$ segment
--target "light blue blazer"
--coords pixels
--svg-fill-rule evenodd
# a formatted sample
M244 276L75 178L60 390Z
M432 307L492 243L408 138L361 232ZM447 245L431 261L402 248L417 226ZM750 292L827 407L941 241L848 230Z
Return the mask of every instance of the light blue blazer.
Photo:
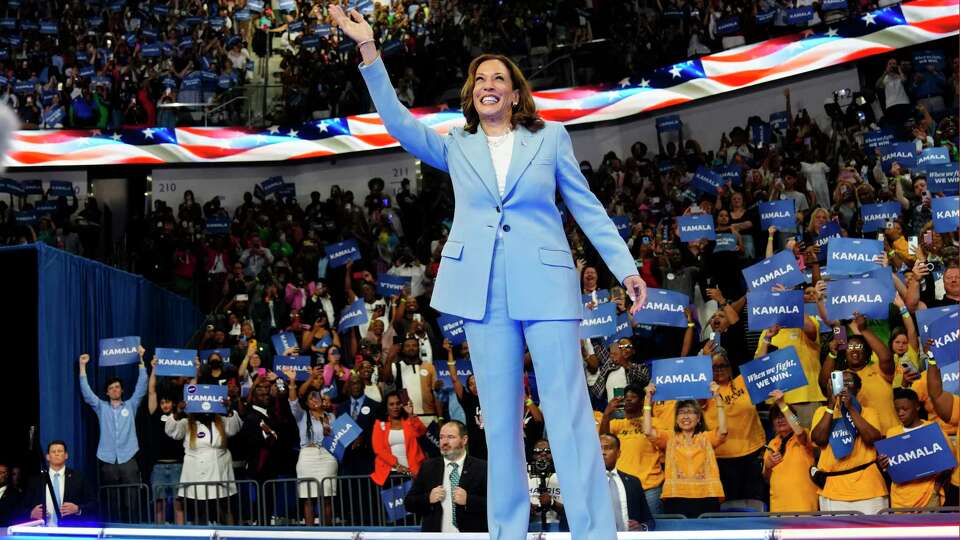
M498 232L501 236L506 258L508 315L514 320L562 320L581 319L583 309L578 276L556 202L556 192L561 193L564 203L621 284L626 277L638 274L634 260L616 229L580 171L569 135L562 124L550 122L535 134L518 125L503 197L499 194L493 163L483 130L472 135L456 127L443 137L416 119L399 101L380 57L373 63L359 68L386 129L410 153L431 166L451 174L456 203L453 223L444 247L430 306L441 312L471 320L482 320L485 316L491 265Z

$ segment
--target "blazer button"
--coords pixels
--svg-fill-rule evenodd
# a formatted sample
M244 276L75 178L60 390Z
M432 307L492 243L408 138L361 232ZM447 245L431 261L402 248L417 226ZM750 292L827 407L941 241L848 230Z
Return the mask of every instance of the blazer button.
M504 232L508 232L512 229L511 228L508 224L504 224L503 227L502 226Z
M500 214L501 210L500 206L496 206L495 209L498 214L499 212Z

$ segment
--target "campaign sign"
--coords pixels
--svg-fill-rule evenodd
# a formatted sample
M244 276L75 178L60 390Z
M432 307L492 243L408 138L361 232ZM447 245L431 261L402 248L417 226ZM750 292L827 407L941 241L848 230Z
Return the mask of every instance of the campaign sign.
M864 146L869 149L874 149L881 148L890 144L895 140L895 135L891 130L881 129L883 130L869 131L863 134Z
M100 367L116 366L130 364L138 363L140 359L139 354L140 340L140 336L130 336L126 337L122 337L102 339L99 342L99 352L98 361Z
M841 229L838 222L831 220L819 228L818 235L814 241L814 245L819 248L818 255L818 262L822 265L826 264L828 250L827 245L831 238L841 238Z
M281 333L275 334L271 337L275 353L282 356L288 349L292 348L299 347L296 337L292 332L283 332Z
M703 355L658 360L654 360L651 365L651 383L657 387L654 397L657 401L691 399L703 399L711 397L710 384L713 378L711 356Z
M326 247L326 253L330 260L329 266L335 268L344 266L349 262L359 260L362 258L359 247L355 240L350 239L342 242L331 244Z
M844 279L827 282L826 301L826 310L830 320L846 320L853 319L855 312L872 319L885 319L888 315L888 306L894 299L888 295L889 288L876 279Z
M57 202L53 200L44 200L38 201L35 205L35 209L38 215L51 215L55 213L57 209Z
M849 276L849 279L872 279L877 280L882 287L884 292L882 293L884 298L890 298L892 302L896 292L893 280L892 271L889 267L881 267L865 273Z
M757 24L761 26L769 24L773 21L778 11L774 9L772 9L765 11L758 11L756 15L756 20Z
M630 237L631 231L630 220L628 216L611 216L610 218L616 227L618 232L623 239L626 239Z
M928 188L932 193L937 193L956 194L960 189L960 164L953 162L948 164L938 165L929 165L923 168L926 173Z
M956 196L950 196L948 197L936 197L932 199L931 204L934 230L939 233L944 233L955 232L960 226L960 197Z
M916 310L915 314L919 339L919 343L925 343L930 336L930 328L933 323L940 318L955 313L960 312L960 305L954 305Z
M597 289L589 293L582 295L582 301L584 305L590 304L592 302L598 305L604 303L610 302L610 293L608 289Z
M740 30L739 18L736 16L719 19L716 24L717 35L729 35L738 33Z
M746 268L742 272L749 290L759 289L770 290L775 284L780 284L787 288L791 288L806 281L804 274L799 270L796 258L790 250L783 250L774 255Z
M934 147L932 148L925 148L917 159L916 166L921 168L930 165L940 165L950 163L950 159L949 150L944 147Z
M228 218L209 218L206 220L205 231L207 235L226 235L230 233L231 220Z
M442 381L445 388L450 389L453 387L450 370L446 363L446 360L434 360L434 366L437 373L437 380ZM456 374L462 385L467 385L467 378L473 374L472 367L472 363L468 360L462 359L456 361Z
M186 404L185 412L196 414L226 414L227 410L224 402L228 396L228 387L224 385L192 384L184 385L183 392L183 400Z
M34 209L35 210L23 210L16 213L15 218L16 224L22 226L29 226L36 225L38 222L40 217L38 211Z
M771 126L775 129L779 130L783 130L787 128L789 124L790 117L787 111L779 111L770 114L769 118L769 122Z
M279 190L282 185L284 181L282 176L273 176L264 180L260 183L260 187L265 195L270 195Z
M597 337L604 338L615 333L616 327L616 304L610 302L599 304L594 310L585 310L584 316L580 324L580 339L587 339Z
M686 242L693 242L701 239L714 240L716 237L713 219L712 215L706 214L694 214L690 215L677 217L677 222L681 241Z
M731 164L713 168L714 172L720 175L724 183L730 182L733 185L738 185L742 183L742 173L743 169L737 164Z
M350 328L356 327L369 321L363 298L358 298L355 302L345 308L341 314L340 320L338 324L338 331L342 332Z
M751 139L752 142L757 145L769 144L771 140L771 129L770 125L766 123L754 124L750 127Z
M741 373L752 403L756 404L767 400L771 391L777 389L784 392L805 386L808 382L797 354L795 347L791 345L750 361L740 366Z
M663 133L675 131L679 132L682 127L682 123L678 115L668 115L656 119L656 128L659 133Z
M941 366L940 368L943 390L953 394L960 394L960 362L953 362L945 366Z
M263 0L248 0L246 4L247 8L251 11L259 12L263 12L264 2Z
M718 194L718 190L724 183L722 177L716 173L702 166L700 166L695 173L690 184L692 189L702 192L714 195Z
M407 480L401 484L387 489L381 489L381 498L384 506L386 518L388 522L395 522L403 519L409 514L404 506L404 501L407 494L412 488L413 480Z
M638 324L645 324L686 328L687 323L685 308L690 304L690 300L685 294L664 289L648 288L648 295L647 302L642 309L634 315L634 321Z
M864 233L869 232L874 232L885 228L887 221L893 221L899 219L901 212L901 206L899 202L893 201L873 204L863 204L861 207L861 216L863 220L862 230Z
M943 471L952 469L958 465L945 438L942 430L937 423L931 423L922 427L891 437L879 440L874 443L877 453L888 457L889 461L888 474L895 483L902 484L930 476Z
M42 181L37 179L32 179L28 180L23 180L21 184L23 188L24 193L28 195L43 195L43 190Z
M292 356L275 355L274 359L274 371L278 376L283 377L285 381L288 378L282 373L286 370L292 369L296 371L296 381L304 381L308 379L311 371L311 357L306 355Z
M886 174L890 174L890 168L895 161L902 167L908 169L912 169L916 164L917 155L915 143L911 142L904 143L893 143L881 148L881 158L883 170Z
M938 70L943 70L945 66L945 56L943 51L931 50L921 50L913 53L913 64L917 69L921 66L933 65Z
M410 276L398 276L387 274L382 274L378 277L377 288L377 294L385 297L398 296L402 295L405 287L410 288L412 279Z
M721 233L716 235L714 252L730 252L737 251L738 245L736 235L729 233Z
M607 337L607 344L610 345L624 338L631 338L633 334L633 329L630 322L629 313L625 312L617 315L615 331L612 335Z
M818 306L816 303L804 303L804 316L815 317L819 324L820 334L832 333L833 329L820 318Z
M53 180L49 182L48 195L58 197L62 196L67 197L73 196L75 192L72 184L67 181Z
M206 363L211 355L218 354L225 363L229 363L230 358L231 354L231 349L227 348L216 348L212 349L200 350L198 354L201 363Z
M361 435L362 429L352 418L349 414L344 413L331 424L331 434L323 438L322 446L339 461L342 460L345 450L355 440Z
M848 6L847 0L823 0L823 3L821 4L821 8L824 12L831 11L837 11L846 10Z
M883 253L883 242L872 239L842 238L832 239L828 244L828 250L827 265L831 275L848 275L868 272L880 267L878 259Z
M787 25L791 25L795 26L807 24L812 18L814 13L812 6L800 6L802 7L788 8L785 10L784 21Z
M464 328L464 319L451 315L445 314L441 314L437 320L442 336L449 341L452 345L457 346L466 341L466 336Z
M197 350L187 349L156 348L155 354L157 359L156 372L156 376L171 377L179 377L181 376L190 377L196 374L196 364Z
M777 292L769 292L762 290L754 290L747 293L748 319L748 328L752 331L761 331L776 324L783 328L802 328L804 320L803 299L804 291L796 290Z
M929 326L929 336L933 341L930 349L930 353L939 364L948 365L957 362L960 356L960 313L955 312L937 319Z
M797 226L795 209L796 203L793 199L785 199L759 203L759 208L761 224L762 229L767 229L771 226L775 227L780 231L795 231Z

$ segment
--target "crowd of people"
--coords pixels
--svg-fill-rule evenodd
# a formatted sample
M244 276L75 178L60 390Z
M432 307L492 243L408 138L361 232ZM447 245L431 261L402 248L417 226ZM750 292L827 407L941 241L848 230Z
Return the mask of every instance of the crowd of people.
M147 2L116 0L102 2L13 0L6 2L0 25L0 92L4 101L17 111L24 129L53 128L110 129L198 124L200 117L182 113L170 104L227 103L251 84L282 84L279 101L253 120L260 123L294 125L315 118L363 113L370 109L355 67L354 50L332 29L326 0L158 0ZM572 50L577 55L577 84L615 81L653 68L826 22L832 22L893 3L888 0L826 3L774 0L727 1L679 0L612 1L595 4L581 0L504 2L394 0L343 3L361 9L374 24L378 40L388 59L401 100L408 106L437 105L462 81L463 67L480 51L503 52L535 69ZM244 123L243 108L235 103L206 120L229 125ZM267 64L271 56L281 56L278 80L273 80ZM800 8L811 8L809 16L794 20L789 13Z
M626 336L612 341L596 337L582 341L584 368L607 468L627 508L646 507L617 517L624 529L654 526L650 514L679 513L692 517L720 509L723 500L759 505L774 511L856 510L873 514L884 508L957 505L957 470L900 485L883 476L890 462L874 448L876 441L934 422L955 444L960 398L944 391L940 372L952 359L930 357L916 319L925 311L960 303L959 235L933 227L932 202L945 194L928 185L926 168L884 163L869 143L869 121L820 125L805 111L793 111L786 91L787 124L756 140L755 120L733 128L712 148L693 138L666 141L654 154L640 141L623 153L609 152L598 166L582 161L580 171L611 216L627 216L626 241L647 286L681 293L687 300L685 328L632 323ZM380 487L398 477L416 477L406 503L431 531L459 524L466 530L485 526L476 507L485 487L426 472L442 460L478 470L494 442L486 440L476 382L469 374L470 343L452 343L430 301L453 210L452 188L440 173L424 168L424 189L416 192L407 180L395 194L387 192L382 178L371 179L364 197L332 185L328 198L315 191L304 208L293 198L250 191L237 209L221 208L218 198L201 204L189 191L176 209L159 203L129 230L139 272L196 299L210 315L191 348L212 352L191 377L159 378L142 349L137 387L127 400L120 380L106 381L106 400L86 384L87 355L80 357L80 386L99 419L100 484L151 483L156 500L155 519L160 522L237 522L231 501L242 496L232 480L317 479L320 489L301 486L304 523L346 524L363 518L337 512L336 498L353 497L322 478L363 474ZM823 305L829 298L820 229L833 221L843 237L878 238L864 229L863 204L897 202L899 212L879 231L895 292L888 317L829 320ZM915 93L925 71L892 56L877 81L885 114L877 121L896 138L920 149L943 148L951 163L957 164L957 63L936 93ZM804 301L817 306L801 327L747 330L745 269L784 250L807 272ZM564 526L563 496L550 465L549 438L538 403L536 376L528 359L525 371L524 436L530 471L531 525ZM654 359L709 355L713 369L711 400L658 401L649 366ZM770 404L753 405L739 368L753 358L794 346L808 381L797 390L770 393ZM579 269L586 314L608 300L623 315L630 303L581 231L570 221L567 239ZM36 229L17 227L6 211L5 238L14 241L44 241L64 248L77 204L61 198L57 211ZM181 387L192 382L228 387L227 415L184 414ZM718 241L679 239L679 216L711 215L717 233L733 235L734 249L718 249ZM337 460L321 444L341 416L349 415L364 432ZM795 229L760 226L760 202L794 200ZM737 165L737 174L712 194L693 189L696 170ZM328 247L344 240L356 240L362 257L342 265L327 254ZM210 497L166 485L223 480L231 489ZM311 357L307 380L274 368L290 355ZM42 490L27 491L14 507L16 516L36 515ZM843 420L853 425L853 446L843 450L833 444L833 431ZM94 512L76 491L55 518ZM377 285L383 275L410 278L401 292L381 295ZM65 444L50 443L49 471L61 471L67 458ZM366 321L341 328L342 314L361 304ZM207 222L225 218L231 223L225 233L207 233ZM453 492L455 507L437 509L439 490ZM273 337L290 332L296 341L278 349ZM830 380L833 372L843 373L839 387Z

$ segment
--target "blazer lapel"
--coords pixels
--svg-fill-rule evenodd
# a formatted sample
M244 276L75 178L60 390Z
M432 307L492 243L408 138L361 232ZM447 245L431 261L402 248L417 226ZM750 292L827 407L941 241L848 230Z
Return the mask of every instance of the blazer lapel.
M476 133L471 134L464 131L457 134L454 138L462 149L469 163L488 192L498 204L501 200L496 180L496 176L486 138L481 128L478 127Z
M508 199L520 178L541 146L543 140L542 129L536 133L532 133L522 126L518 126L516 133L511 160L506 179L503 199Z

